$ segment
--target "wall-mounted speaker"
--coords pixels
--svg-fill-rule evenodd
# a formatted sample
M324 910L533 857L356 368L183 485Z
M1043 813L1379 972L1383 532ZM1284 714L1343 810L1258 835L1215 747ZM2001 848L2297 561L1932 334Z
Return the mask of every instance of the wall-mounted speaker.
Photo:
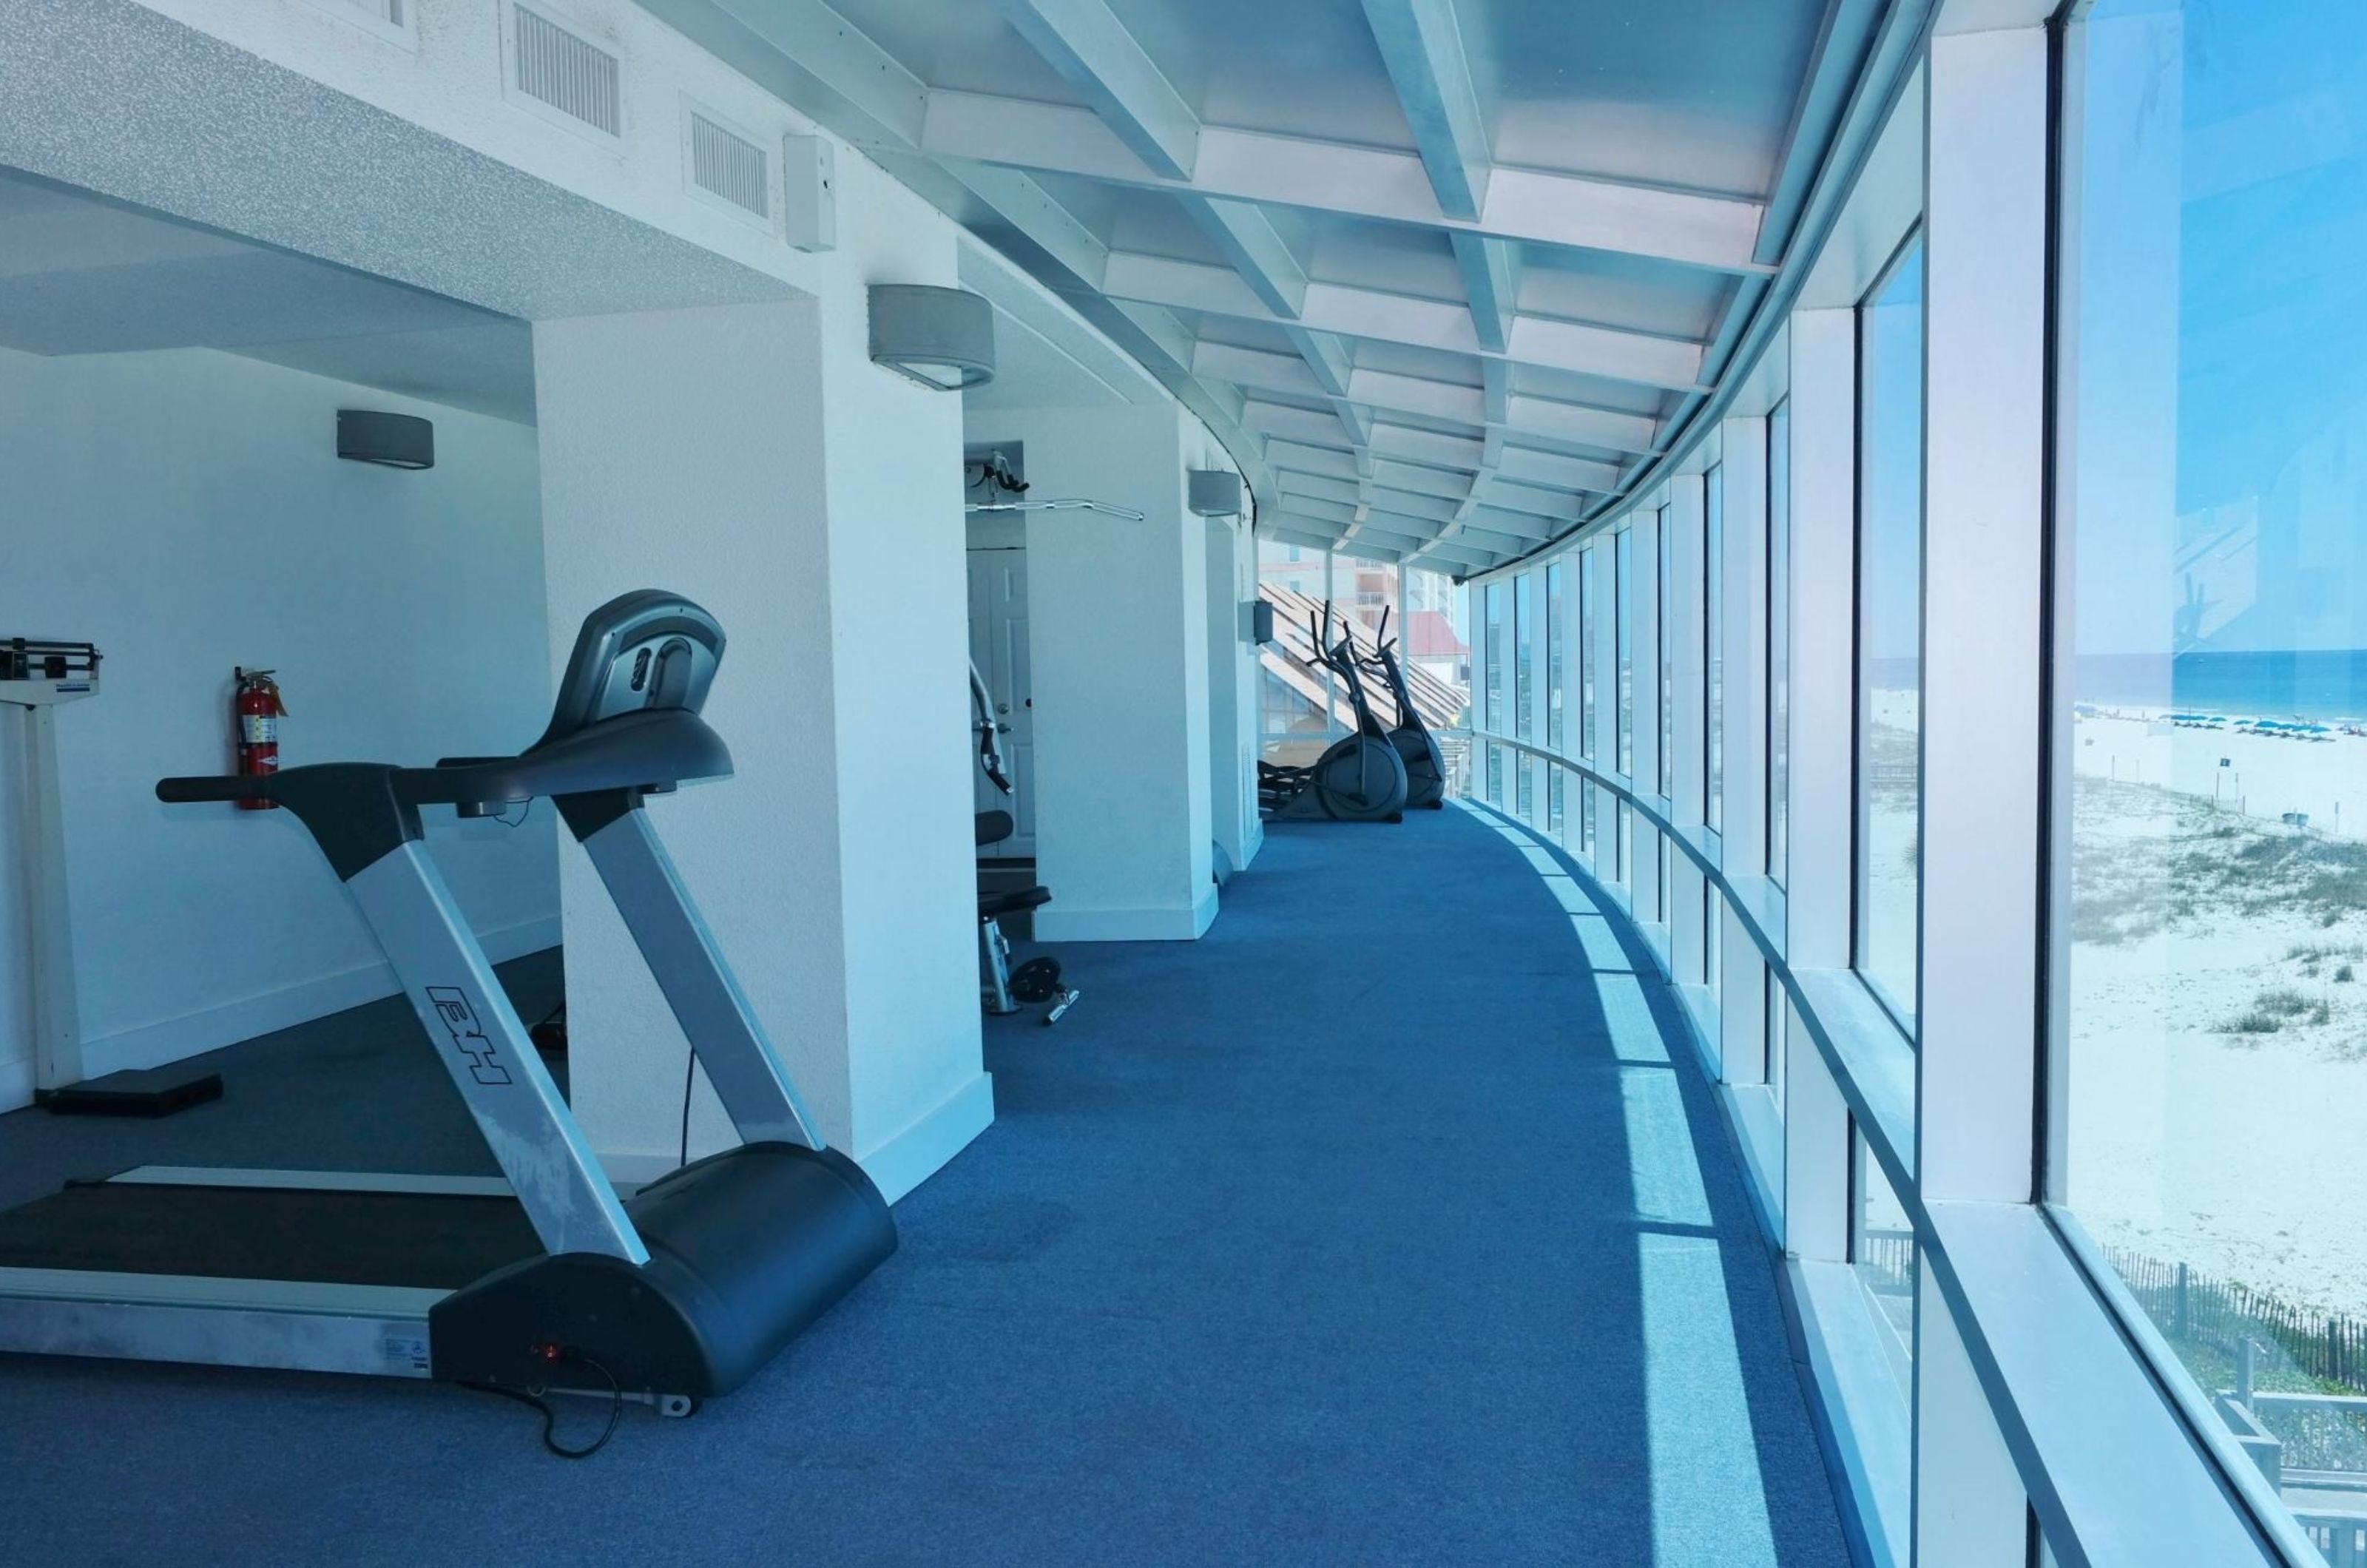
M1240 510L1241 480L1238 475L1226 470L1193 470L1188 473L1188 505L1194 513L1206 517L1238 515Z
M1261 598L1243 606L1249 631L1249 640L1253 644L1261 645L1272 642L1274 637L1274 606L1271 603Z
M435 463L433 424L428 419L396 413L360 410L337 411L337 455L340 458L412 470L431 468Z

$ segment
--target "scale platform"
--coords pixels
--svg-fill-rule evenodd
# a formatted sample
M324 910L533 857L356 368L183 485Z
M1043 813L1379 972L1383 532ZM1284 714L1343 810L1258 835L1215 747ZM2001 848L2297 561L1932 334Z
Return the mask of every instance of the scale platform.
M54 1113L157 1119L222 1097L223 1088L220 1074L210 1072L193 1074L184 1067L169 1066L147 1069L129 1069L54 1089L36 1089L34 1103Z

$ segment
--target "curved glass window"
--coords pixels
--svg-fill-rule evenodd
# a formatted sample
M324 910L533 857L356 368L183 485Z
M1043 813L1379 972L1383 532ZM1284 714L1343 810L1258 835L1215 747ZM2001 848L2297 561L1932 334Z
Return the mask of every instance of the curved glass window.
M2057 653L2056 934L2065 943L2056 1029L2060 1096L2053 1181L2181 1364L2186 1398L2222 1424L2333 1562L2353 1562L2367 1506L2367 1182L2357 1131L2367 1120L2367 10L2352 0L2249 0L2242 6L2100 0L2073 36L2076 86L2065 346L2078 368L2064 389L2057 579L2073 606Z
M1857 968L1912 1037L1915 1032L1920 888L1920 764L1924 255L1920 239L1901 253L1859 310L1860 457L1854 957Z

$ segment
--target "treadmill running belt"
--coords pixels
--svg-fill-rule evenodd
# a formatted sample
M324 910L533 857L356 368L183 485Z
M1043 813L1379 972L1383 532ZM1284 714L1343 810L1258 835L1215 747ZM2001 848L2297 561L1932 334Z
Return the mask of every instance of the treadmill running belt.
M542 1248L522 1208L509 1197L109 1183L77 1184L0 1216L0 1267L459 1289L509 1263L541 1255Z

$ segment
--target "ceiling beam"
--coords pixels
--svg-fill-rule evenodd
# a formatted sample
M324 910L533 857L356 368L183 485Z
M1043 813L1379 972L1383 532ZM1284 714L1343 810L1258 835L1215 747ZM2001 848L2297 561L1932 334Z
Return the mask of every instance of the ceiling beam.
M1452 0L1364 0L1365 14L1399 98L1440 209L1446 217L1476 222L1486 198L1492 154Z
M1302 311L1308 283L1307 275L1263 212L1252 203L1186 194L1179 198L1184 209L1261 300L1279 317L1296 319Z
M1278 470L1288 469L1306 474L1347 480L1352 483L1359 478L1358 465L1353 453L1328 447L1317 447L1283 439L1269 439L1264 454L1266 464Z
M1109 131L1158 176L1189 180L1195 165L1201 129L1198 118L1104 0L1000 0L1001 8L1011 24L1085 101Z
M1330 549L1338 536L1336 530L1313 520L1297 518L1285 512L1277 511L1270 516L1260 516L1258 531L1262 538L1286 544L1296 544L1319 550Z
M1283 495L1338 502L1353 507L1360 502L1362 488L1358 482L1293 471L1285 471L1277 475L1277 488Z
M1326 396L1336 397L1348 396L1353 360L1347 346L1335 333L1296 326L1285 326L1285 333Z
M1170 174L1142 157L1093 111L1079 107L936 88L929 89L921 146L934 155L1089 176L1123 185L1191 192L1448 230L1465 229L1501 239L1617 253L1726 272L1772 271L1754 259L1762 206L1754 200L1670 190L1593 176L1502 167L1492 172L1483 209L1476 221L1453 218L1442 209L1419 153L1207 125L1199 127L1195 164L1188 177Z
M1483 386L1478 387L1361 367L1350 371L1347 396L1360 406L1386 413L1419 414L1476 427L1501 424L1512 438L1525 435L1641 455L1654 451L1659 422L1648 416L1534 397L1508 395L1509 361L1482 359ZM1199 376L1244 387L1300 396L1330 396L1302 358L1217 342L1201 341L1193 351L1192 368Z
M1297 322L1277 315L1229 268L1135 252L1112 251L1102 287L1116 298L1379 341L1487 357L1467 308L1451 302L1310 280ZM1541 317L1514 316L1501 358L1659 388L1695 391L1704 351L1698 343ZM1334 395L1348 395L1344 355L1337 365L1342 379Z
M1482 347L1500 354L1507 350L1511 324L1516 306L1517 289L1514 254L1511 243L1467 231L1455 231L1450 237L1467 297L1475 333Z
M1347 448L1348 444L1333 413L1252 400L1246 402L1242 421L1244 427L1254 432L1311 446Z

